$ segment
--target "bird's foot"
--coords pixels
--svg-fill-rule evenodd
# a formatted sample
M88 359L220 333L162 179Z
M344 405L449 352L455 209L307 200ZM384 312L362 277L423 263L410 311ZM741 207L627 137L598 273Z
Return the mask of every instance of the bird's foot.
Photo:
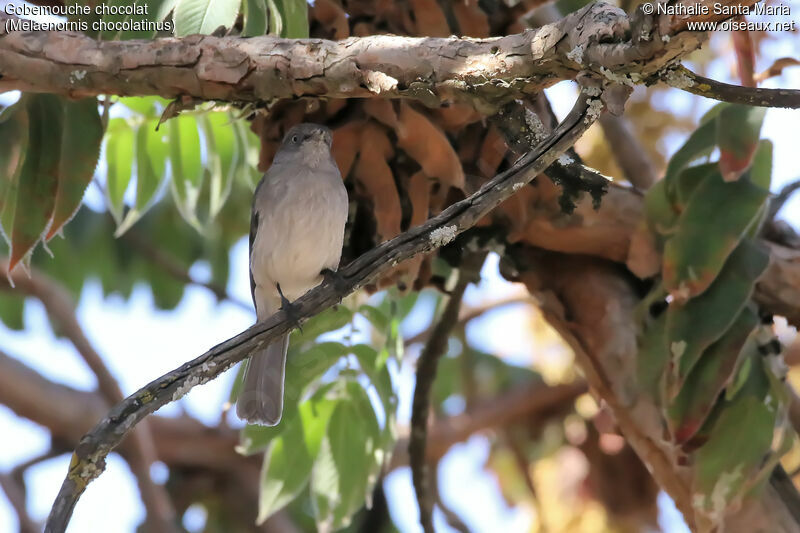
M334 288L337 294L342 295L348 291L350 287L345 278L341 274L334 270L325 267L320 273L323 277L325 283L331 284Z
M300 318L297 306L288 300L283 293L279 284L275 284L281 299L281 305L280 310L283 311L287 318L287 320L290 324L298 329L299 329L302 334L302 328L300 322Z

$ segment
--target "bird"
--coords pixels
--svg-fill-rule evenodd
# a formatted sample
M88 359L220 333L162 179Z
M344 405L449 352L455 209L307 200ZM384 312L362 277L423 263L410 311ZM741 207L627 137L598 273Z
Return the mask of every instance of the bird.
M339 170L331 152L332 133L326 126L304 123L292 127L286 134L269 168L256 187L252 203L249 248L250 285L258 323L262 322L282 308L288 313L292 302L321 283L328 274L334 275L340 261L348 212L348 195ZM239 418L250 424L273 426L280 422L283 408L285 370L289 339L288 332L252 354L247 361L236 410Z

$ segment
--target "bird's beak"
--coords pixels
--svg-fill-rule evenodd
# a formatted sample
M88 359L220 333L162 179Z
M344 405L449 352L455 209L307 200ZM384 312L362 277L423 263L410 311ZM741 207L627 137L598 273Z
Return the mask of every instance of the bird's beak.
M321 130L317 130L312 133L313 140L319 143L329 145L330 141L329 135L325 131Z

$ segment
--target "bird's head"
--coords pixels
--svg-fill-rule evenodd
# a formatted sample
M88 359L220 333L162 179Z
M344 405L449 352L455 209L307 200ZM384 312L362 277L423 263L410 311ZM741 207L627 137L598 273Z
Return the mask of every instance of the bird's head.
M303 162L315 167L324 158L330 157L330 151L332 143L332 134L330 129L322 125L307 123L302 123L291 128L285 135L279 151L276 155L276 159L295 159L299 157Z

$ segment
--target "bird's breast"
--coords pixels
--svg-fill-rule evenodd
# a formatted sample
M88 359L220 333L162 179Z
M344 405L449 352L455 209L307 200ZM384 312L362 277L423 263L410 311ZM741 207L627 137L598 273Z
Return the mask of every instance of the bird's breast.
M259 206L259 225L251 258L251 267L256 284L270 292L273 284L279 283L287 298L294 300L321 282L320 271L326 268L336 269L340 259L348 207L346 190L337 173L336 179L322 179L310 173L300 172L275 189L266 205Z

